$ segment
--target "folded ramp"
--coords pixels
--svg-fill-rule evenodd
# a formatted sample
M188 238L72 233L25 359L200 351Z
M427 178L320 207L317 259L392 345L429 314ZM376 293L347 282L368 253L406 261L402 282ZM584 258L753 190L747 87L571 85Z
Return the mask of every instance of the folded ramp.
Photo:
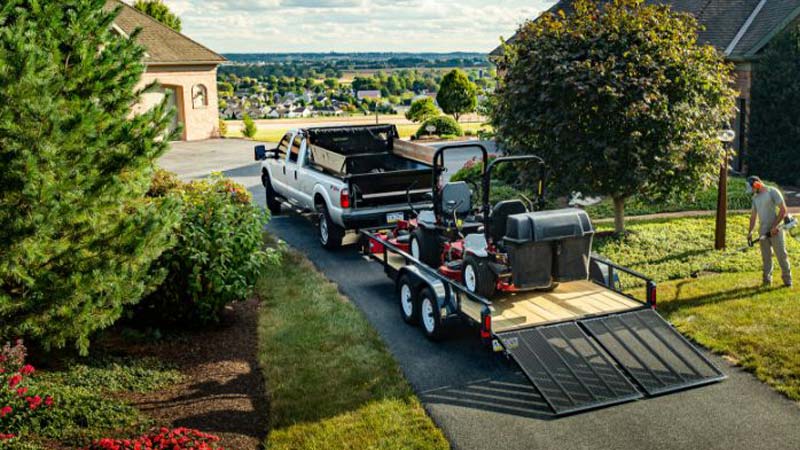
M649 396L657 395L711 383L724 379L725 375L710 361L651 308L594 319L578 321L602 347Z
M500 333L497 336L509 355L514 359L557 416L611 405L638 399L643 396L590 337L574 322Z

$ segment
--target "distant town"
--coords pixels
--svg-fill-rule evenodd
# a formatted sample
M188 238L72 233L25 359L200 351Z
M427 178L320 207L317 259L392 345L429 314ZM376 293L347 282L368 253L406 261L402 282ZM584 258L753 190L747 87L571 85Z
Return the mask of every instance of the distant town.
M454 68L462 68L479 89L478 102L482 104L495 87L495 72L484 55L464 53L432 54L344 54L340 53L322 54L302 54L224 55L231 61L218 69L218 85L220 118L228 120L241 120L246 115L253 119L270 119L381 114L403 114L415 100L428 97L435 101L442 75Z

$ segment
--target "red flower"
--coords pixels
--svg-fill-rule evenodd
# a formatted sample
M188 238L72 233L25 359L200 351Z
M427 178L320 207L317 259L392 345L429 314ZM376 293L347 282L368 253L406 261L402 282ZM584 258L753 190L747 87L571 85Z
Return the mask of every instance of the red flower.
M1 409L0 410L0 418L1 418L11 413L13 410L11 406L5 406Z
M21 387L17 389L17 395L20 397L24 396L27 393L28 389L27 387Z
M14 388L17 385L22 381L22 376L19 374L15 374L9 379L8 384L10 388Z
M12 439L16 437L16 435L12 434L6 434L0 433L0 441L4 440L8 440Z
M27 364L21 368L19 372L20 374L24 375L28 375L32 374L35 370L33 366L29 364Z
M28 403L30 409L33 410L37 409L40 405L41 405L42 401L41 397L38 395L33 396L35 397L27 397L26 400Z
M50 396L46 396L44 403L47 407L52 407L52 406L54 402L52 397Z

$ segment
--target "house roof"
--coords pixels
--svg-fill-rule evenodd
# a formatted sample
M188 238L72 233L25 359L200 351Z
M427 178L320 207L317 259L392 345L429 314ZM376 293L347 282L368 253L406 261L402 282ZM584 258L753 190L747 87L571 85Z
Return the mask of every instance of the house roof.
M649 4L670 4L675 11L688 12L696 17L702 28L698 34L699 41L715 46L732 60L742 60L752 58L778 33L800 15L800 0L645 0ZM563 10L567 13L571 12L573 0L560 0L547 11L552 12ZM489 56L501 56L503 52L502 46L493 50ZM516 33L507 43L513 43L517 37Z
M144 62L151 65L219 64L227 60L225 58L186 36L173 30L127 4L119 0L106 0L105 10L112 10L120 5L122 8L114 23L123 33L130 35L137 29L142 29L136 40L146 48L147 54Z

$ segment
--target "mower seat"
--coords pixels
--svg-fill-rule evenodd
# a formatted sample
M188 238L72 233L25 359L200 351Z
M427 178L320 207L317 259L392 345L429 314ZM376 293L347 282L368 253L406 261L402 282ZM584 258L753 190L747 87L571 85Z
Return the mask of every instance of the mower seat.
M512 215L525 213L528 212L527 208L521 200L506 200L496 204L490 216L490 236L493 242L500 243L506 233L508 217Z
M441 190L441 211L450 216L454 213L458 216L463 216L469 213L472 209L472 192L466 182L449 182L444 185ZM456 205L455 211L452 210L452 204Z

